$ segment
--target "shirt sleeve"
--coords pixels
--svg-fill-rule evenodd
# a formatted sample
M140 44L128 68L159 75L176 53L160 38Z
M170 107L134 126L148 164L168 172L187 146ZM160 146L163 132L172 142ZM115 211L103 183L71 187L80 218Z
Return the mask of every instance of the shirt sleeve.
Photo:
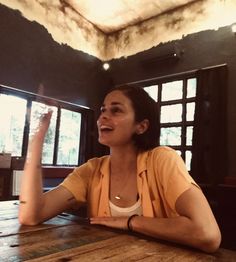
M60 185L61 185L71 192L78 202L83 204L87 202L87 196L90 179L93 172L93 165L92 161L89 161L84 164L74 169L72 173L69 174Z
M170 148L165 147L159 155L157 163L158 178L162 186L163 193L165 200L172 210L176 211L175 205L177 200L179 196L191 187L191 184L193 184L199 188L197 184L193 179L188 172L185 164L181 157L177 153L176 151Z

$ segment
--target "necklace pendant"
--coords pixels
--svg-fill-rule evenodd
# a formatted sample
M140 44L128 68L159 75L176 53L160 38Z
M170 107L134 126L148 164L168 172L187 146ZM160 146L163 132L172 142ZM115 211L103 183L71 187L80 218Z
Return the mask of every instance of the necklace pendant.
M117 196L116 194L115 199L120 200L121 198L118 194Z

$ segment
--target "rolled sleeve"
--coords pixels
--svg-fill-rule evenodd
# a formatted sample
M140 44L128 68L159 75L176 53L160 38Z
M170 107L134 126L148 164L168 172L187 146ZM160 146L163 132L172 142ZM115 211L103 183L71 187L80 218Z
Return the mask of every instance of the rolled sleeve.
M191 184L193 184L199 188L197 184L189 174L185 164L181 157L176 153L176 151L170 148L167 148L160 153L158 172L158 176L161 181L164 197L167 203L173 211L177 212L175 206L177 200L180 196L183 193L191 187Z
M90 162L87 162L79 167L75 168L72 173L69 174L60 185L61 185L71 192L77 201L81 203L85 203L87 202L87 198L89 183L92 172L92 167Z

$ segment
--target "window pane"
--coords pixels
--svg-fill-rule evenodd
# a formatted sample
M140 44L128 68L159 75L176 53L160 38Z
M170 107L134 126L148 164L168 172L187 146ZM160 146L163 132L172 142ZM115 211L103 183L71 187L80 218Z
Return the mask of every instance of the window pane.
M191 169L191 164L192 156L192 152L188 150L188 151L185 152L185 163L188 171L192 170Z
M196 96L197 80L196 78L190 78L192 79L188 79L187 82L187 98L194 97Z
M163 106L161 108L161 117L160 119L161 123L168 123L181 122L182 120L182 104L175 104L177 105L173 105Z
M194 119L195 107L195 103L193 102L191 103L187 103L187 118L186 116L187 121L193 121Z
M58 153L57 164L62 165L78 165L79 148L80 142L81 117L80 113L62 109L61 112L61 120L60 125L59 136Z
M30 125L30 129L29 138L31 139L33 134L34 134L38 127L40 118L44 113L48 112L49 109L54 111L53 112L52 117L50 123L44 142L43 146L42 159L42 164L53 164L54 143L55 141L56 122L57 116L57 109L56 107L48 106L42 103L33 101L32 104L31 112Z
M25 122L26 110L27 102L25 99L10 95L0 94L0 124L1 122L0 129L0 152L11 152L13 156L21 156L22 151L23 135L24 128Z
M181 156L182 154L180 150L175 150L178 155Z
M187 127L186 140L186 145L187 145L191 146L192 144L193 130L193 126L189 126Z
M144 87L144 89L157 103L158 97L158 85L154 85L150 86Z
M176 81L165 83L162 84L162 101L166 101L180 99L183 97L183 81L181 80L177 81Z
M177 145L181 145L181 127L172 127L168 128L161 128L160 140L160 144L163 145L170 145L174 146Z

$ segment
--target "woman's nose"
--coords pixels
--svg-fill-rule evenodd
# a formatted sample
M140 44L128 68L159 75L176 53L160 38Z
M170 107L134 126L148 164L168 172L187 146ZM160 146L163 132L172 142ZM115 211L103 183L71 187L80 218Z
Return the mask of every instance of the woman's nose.
M103 119L108 119L109 118L109 114L106 112L101 112L98 119L98 122L102 120L102 119L105 120Z
M110 114L108 110L107 110L103 112L101 112L100 117L102 119L106 119L110 117Z

